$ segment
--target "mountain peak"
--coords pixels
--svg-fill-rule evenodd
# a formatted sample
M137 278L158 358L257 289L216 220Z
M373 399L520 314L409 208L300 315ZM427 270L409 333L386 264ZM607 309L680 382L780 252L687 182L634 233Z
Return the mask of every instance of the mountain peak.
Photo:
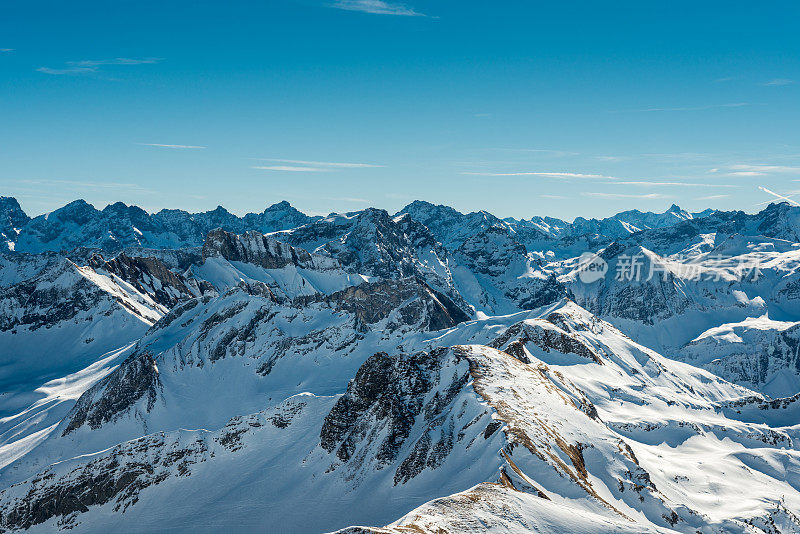
M294 209L294 208L287 200L283 200L281 201L273 204L266 209Z

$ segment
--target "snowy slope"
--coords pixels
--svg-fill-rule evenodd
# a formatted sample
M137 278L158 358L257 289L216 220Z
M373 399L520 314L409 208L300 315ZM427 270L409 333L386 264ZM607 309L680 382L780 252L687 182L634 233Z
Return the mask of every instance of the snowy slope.
M688 214L675 206L662 215L630 211L602 221L501 220L484 212L466 214L417 201L395 216L375 209L306 220L285 203L240 219L220 208L197 218L175 211L150 215L118 203L101 212L78 203L23 226L17 246L71 248L82 239L114 253L78 248L68 255L10 253L0 257L0 384L0 530L106 532L455 532L800 532L800 377L797 355L800 318L798 210L781 204L751 216L740 212ZM585 246L609 264L609 274L590 284L581 280L577 256ZM616 279L615 270L631 255L640 256L646 280Z
M480 512L499 524L538 519L543 524L601 524L621 529L750 532L747 521L765 524L800 505L800 495L793 485L800 460L786 431L726 415L721 406L754 395L695 368L668 360L641 346L569 301L537 311L464 323L439 332L399 325L387 330L386 318L359 330L365 337L344 344L330 337L339 323L323 308L306 307L298 326L324 320L329 343L309 352L291 347L264 377L253 371L263 334L255 334L250 349L247 334L230 339L220 335L226 322L253 318L252 298L262 310L266 300L237 291L178 312L161 333L153 332L128 361L86 393L51 437L2 472L4 483L21 482L0 494L6 527L40 524L43 529L80 525L81 530L169 528L190 530L222 528L245 531L272 520L278 531L319 532L354 524L386 525L429 500L472 489L477 483L500 482L506 488ZM65 492L86 496L60 509L48 503ZM380 352L364 359L362 350L396 346L399 340L407 352ZM188 409L204 397L217 401L201 413ZM159 339L185 339L165 351ZM321 367L313 375L297 367L305 362ZM313 494L317 505L294 513ZM188 337L166 333L171 329L194 330ZM23 481L37 471L43 483ZM180 494L182 505L163 509ZM773 498L778 487L785 504ZM113 445L128 434L133 441ZM223 352L209 338L224 342ZM46 466L61 454L65 461ZM775 472L774 461L787 467ZM713 498L701 497L713 488Z

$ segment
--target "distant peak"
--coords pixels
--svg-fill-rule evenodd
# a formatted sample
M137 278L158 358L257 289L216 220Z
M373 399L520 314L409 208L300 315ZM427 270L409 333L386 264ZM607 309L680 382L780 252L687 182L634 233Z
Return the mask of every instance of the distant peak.
M22 209L16 198L12 197L0 196L0 208L4 208L7 210L19 211L22 212Z
M93 206L83 199L77 199L54 211L53 213L64 214L73 214L93 212L97 211Z
M265 212L276 211L297 211L288 201L284 200L276 203L269 206L265 209Z
M429 202L417 199L408 204L404 209L405 210L410 208L431 207L435 207L435 205Z
M112 204L110 204L105 207L103 211L122 211L127 210L128 206L124 203L120 201L119 201Z
M230 213L227 209L220 205L218 205L215 209L208 212L210 214L219 214L226 215L230 214Z

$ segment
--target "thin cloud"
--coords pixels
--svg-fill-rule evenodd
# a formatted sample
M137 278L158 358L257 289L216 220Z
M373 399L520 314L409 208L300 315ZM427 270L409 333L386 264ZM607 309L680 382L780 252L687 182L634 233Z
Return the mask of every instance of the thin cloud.
M782 78L777 78L765 82L760 85L767 86L785 86L794 84L795 82L794 80Z
M163 58L148 57L150 58L117 58L101 60L92 60L70 61L66 63L69 65L79 67L95 67L109 65L130 65L153 64L163 60Z
M578 152L550 149L530 148L518 148L501 147L497 148L489 148L486 150L511 152L528 153L535 153L554 156L555 157L576 156L581 154Z
M296 172L329 172L329 169L317 167L299 166L253 166L252 169L273 171Z
M572 178L587 179L615 179L615 177L597 174L568 173L566 172L519 172L507 173L485 172L462 172L463 175L492 176L502 177L503 176L535 176L559 178L563 178L568 179Z
M90 60L70 61L66 62L66 67L57 68L45 67L40 67L35 70L38 72L53 75L75 75L90 74L98 72L101 66L128 66L157 63L163 59L150 57L148 58L117 58L102 60Z
M337 9L383 15L407 16L418 17L424 17L425 15L411 8L401 4L386 2L379 0L337 0L328 6Z
M568 197L559 195L542 194L541 196L540 194L540 198L551 199L568 199Z
M68 187L69 189L82 188L123 191L133 193L141 193L154 194L155 191L145 188L138 184L113 182L100 182L67 180L38 179L25 179L16 181L19 183L40 186L46 186L47 188L60 187Z
M655 193L641 194L618 194L614 193L592 192L582 192L581 195L584 196L600 198L613 198L636 199L651 199L670 198L669 196Z
M40 67L35 70L39 72L52 75L74 75L87 74L96 72L97 68L85 67L76 67L58 68Z
M261 161L267 161L271 162L295 164L310 166L326 167L347 168L376 168L383 167L383 165L370 164L364 163L327 162L304 160L278 159L271 158L255 158Z
M678 153L646 153L640 154L641 157L657 159L677 160L686 161L694 161L712 158L712 157L716 157L715 154L707 153L685 152Z
M192 145L169 144L149 143L139 143L139 145L144 146L157 147L161 148L180 149L203 149L207 148L206 146Z
M780 200L786 201L797 206L800 206L800 203L792 199L787 196L781 195L773 191L762 186L759 186L759 189L771 195Z
M771 174L800 173L800 167L792 166L773 165L761 164L739 164L723 167L729 172L724 172L719 168L711 168L708 173L720 173L732 176L765 176Z
M635 109L611 111L617 113L629 113L652 112L678 112L701 111L724 108L738 108L750 105L749 103L743 102L739 102L735 103L715 104L712 105L685 107L659 107Z
M715 200L725 198L729 198L730 195L724 194L719 194L717 195L711 195L697 198L696 200Z
M5 53L14 51L14 49L12 48L0 48L0 53Z
M639 181L616 181L608 183L618 185L626 185L648 187L648 186L659 187L681 186L688 187L708 187L721 188L719 187L728 188L737 188L741 187L736 185L722 184L697 183L677 182L661 182Z

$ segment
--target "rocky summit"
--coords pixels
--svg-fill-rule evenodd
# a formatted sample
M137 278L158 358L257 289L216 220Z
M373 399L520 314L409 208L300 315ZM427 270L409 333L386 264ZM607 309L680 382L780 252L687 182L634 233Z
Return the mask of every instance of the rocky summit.
M0 199L0 532L271 532L372 534L492 532L689 533L800 533L800 208L781 202L754 213L707 210L690 214L675 204L662 213L627 211L603 219L505 218L416 201L394 214L375 208L323 217L305 215L284 201L240 218L221 207L200 214L168 209L153 213L120 202L100 209L80 200L31 219L11 197Z

